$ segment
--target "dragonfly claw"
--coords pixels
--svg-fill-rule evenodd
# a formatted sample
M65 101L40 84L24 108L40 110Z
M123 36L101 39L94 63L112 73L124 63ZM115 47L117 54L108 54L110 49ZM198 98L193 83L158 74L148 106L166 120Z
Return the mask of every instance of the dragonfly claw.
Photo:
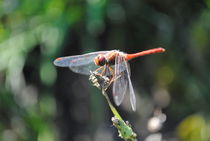
M106 76L102 75L96 71L92 72L91 70L90 72L91 76L90 74L89 79L92 83L94 87L95 85L96 87L105 91L106 91L109 86L110 86L111 82L111 80Z

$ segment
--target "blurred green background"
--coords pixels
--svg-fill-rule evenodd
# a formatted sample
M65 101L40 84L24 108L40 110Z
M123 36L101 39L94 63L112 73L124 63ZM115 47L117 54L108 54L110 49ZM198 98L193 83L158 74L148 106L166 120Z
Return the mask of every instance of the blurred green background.
M118 49L128 53L133 53L157 47L164 47L167 51L162 54L156 54L135 59L130 62L132 72L131 76L137 99L137 111L132 113L128 96L118 109L122 116L132 124L141 141L210 141L210 14L210 0L122 0L40 0L0 0L0 141L100 141L111 141L122 140L117 137L117 131L111 125L110 119L112 115L104 98L97 89L90 85L88 77L73 73L67 68L57 68L52 64L55 57L75 55L102 50Z

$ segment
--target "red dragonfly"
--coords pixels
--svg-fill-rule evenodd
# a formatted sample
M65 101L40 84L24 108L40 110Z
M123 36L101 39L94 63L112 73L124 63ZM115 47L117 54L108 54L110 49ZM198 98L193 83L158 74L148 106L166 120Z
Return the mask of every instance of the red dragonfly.
M131 81L130 76L130 69L128 61L134 58L145 55L164 52L166 50L163 48L153 48L155 49L151 49L132 54L128 54L117 50L105 51L101 51L89 53L81 55L70 56L57 58L54 62L55 65L61 67L68 67L74 72L86 75L90 75L94 71L98 72L103 76L107 76L111 78L113 83L113 90L112 88L114 101L117 106L119 106L122 102L126 93L130 93L130 100L131 106L134 112L136 109L136 99Z

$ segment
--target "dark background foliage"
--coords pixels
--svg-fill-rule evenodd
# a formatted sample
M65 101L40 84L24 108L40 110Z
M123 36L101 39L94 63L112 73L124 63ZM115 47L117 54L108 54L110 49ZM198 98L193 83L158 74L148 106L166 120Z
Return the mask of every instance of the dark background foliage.
M164 47L167 51L162 54L156 54L135 59L130 61L131 71L131 76L137 99L137 112L132 112L129 102L129 97L126 97L122 105L117 108L124 118L130 121L140 140L154 141L210 141L210 109L210 66L209 62L210 58L209 44L210 40L210 0L121 0L59 0L1 0L0 5L0 141L51 141L55 140L66 141L108 141L119 140L116 129L110 125L112 115L104 98L99 91L90 84L87 76L73 73L67 68L57 68L53 65L53 61L56 57L63 56L77 55L100 50L108 50L117 49L129 53L133 53L157 47Z

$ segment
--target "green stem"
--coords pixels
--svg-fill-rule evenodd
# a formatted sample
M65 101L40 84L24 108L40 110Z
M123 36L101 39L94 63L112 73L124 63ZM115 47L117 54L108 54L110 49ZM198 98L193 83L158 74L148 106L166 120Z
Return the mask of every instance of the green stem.
M106 92L102 90L102 93L106 99L111 110L114 116L113 118L112 116L112 121L114 126L118 129L119 137L120 137L126 141L137 141L136 137L137 137L136 133L134 132L133 131L130 125L126 122L124 122L124 121L118 112L112 104Z
M136 138L137 136L135 132L133 132L133 131L130 124L129 123L124 121L118 112L112 104L106 92L106 90L112 82L109 81L111 80L107 77L100 74L99 75L97 71L93 72L91 72L89 79L93 84L96 87L102 90L102 93L106 99L111 110L114 116L113 118L112 116L112 122L114 126L118 129L119 137L120 137L126 141L137 141Z
M123 120L119 113L118 113L116 109L112 104L106 92L104 91L102 92L105 97L112 112L114 116L121 120Z

